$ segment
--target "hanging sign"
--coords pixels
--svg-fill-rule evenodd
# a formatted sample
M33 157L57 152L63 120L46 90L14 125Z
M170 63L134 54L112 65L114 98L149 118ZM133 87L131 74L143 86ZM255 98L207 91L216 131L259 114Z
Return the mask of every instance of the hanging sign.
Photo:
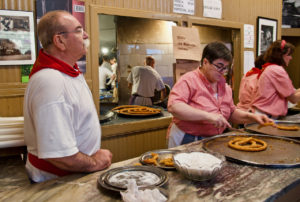
M195 28L177 27L173 26L172 28L173 42L173 48L174 58L177 59L182 59L200 61L201 59L200 39L198 30Z

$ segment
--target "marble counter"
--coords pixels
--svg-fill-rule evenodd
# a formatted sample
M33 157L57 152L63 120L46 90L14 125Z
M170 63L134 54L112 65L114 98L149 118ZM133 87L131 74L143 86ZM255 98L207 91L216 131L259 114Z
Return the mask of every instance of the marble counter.
M169 201L231 201L277 201L279 197L289 193L293 189L297 189L296 193L299 193L300 185L300 168L292 168L278 169L266 168L237 164L226 161L225 166L220 174L214 180L203 182L194 182L184 178L181 174L176 171L167 171L169 178L168 184L163 187L167 190L169 197ZM89 201L121 201L119 193L103 189L97 187L97 179L105 171L101 171L89 174L76 174L38 184L30 184L26 176L24 165L21 159L15 158L13 159L0 159L0 165L1 169L0 176L0 201ZM112 168L128 165L132 165L138 161L139 157L112 164ZM202 150L200 142L196 142L191 144L178 147L177 149L192 149L196 151Z

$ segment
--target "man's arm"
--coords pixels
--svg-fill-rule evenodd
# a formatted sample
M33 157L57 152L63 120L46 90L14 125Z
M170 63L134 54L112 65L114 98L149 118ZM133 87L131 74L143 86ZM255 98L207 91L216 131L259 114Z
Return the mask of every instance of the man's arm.
M90 156L87 155L83 153L79 152L71 156L64 157L60 158L52 158L44 159L47 161L51 163L57 167L64 170L75 172L91 172L105 169L111 165L112 154L109 150L103 149L99 149L96 153Z
M160 100L163 101L166 97L166 88L165 88L161 90Z
M128 87L131 91L132 87L132 83L128 83Z

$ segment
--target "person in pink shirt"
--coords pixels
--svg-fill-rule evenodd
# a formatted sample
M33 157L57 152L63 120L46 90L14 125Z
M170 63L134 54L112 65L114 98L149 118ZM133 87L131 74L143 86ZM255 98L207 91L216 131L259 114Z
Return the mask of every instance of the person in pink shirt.
M170 126L169 134L169 148L183 144L186 144L203 138L220 134L227 128L231 128L231 124L228 122L236 123L257 122L261 124L271 121L266 115L258 115L251 113L245 112L236 108L233 102L232 95L232 90L229 85L226 84L223 74L227 71L232 60L232 56L230 50L221 42L211 42L204 48L201 61L201 66L195 70L184 74L174 86L169 96L168 106L168 110L173 116L173 120Z
M263 65L262 71L259 77L257 85L257 90L254 96L254 100L252 104L252 110L256 113L260 113L265 114L275 119L281 116L286 116L288 109L288 100L292 103L296 103L300 101L300 89L296 90L295 89L285 69L289 63L292 58L292 54L294 51L294 46L284 40L278 40L273 42L266 52L264 58L266 64Z
M242 110L245 111L249 111L250 107L251 107L251 103L253 100L253 96L255 92L256 86L258 80L258 76L261 71L262 66L264 63L264 59L263 61L264 55L262 54L256 58L255 63L255 67L254 67L244 75L242 79L240 84L239 95L239 103L237 104L237 108Z

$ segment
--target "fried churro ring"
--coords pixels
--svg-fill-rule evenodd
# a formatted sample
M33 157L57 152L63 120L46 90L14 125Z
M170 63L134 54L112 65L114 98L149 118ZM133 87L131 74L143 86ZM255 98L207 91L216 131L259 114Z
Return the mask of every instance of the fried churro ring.
M300 130L299 129L299 127L297 126L288 126L280 125L276 125L277 128L281 130L294 131Z
M149 164L153 164L157 166L159 165L157 162L158 154L156 153L151 153L152 158L148 158L143 160L144 163Z
M236 137L228 142L228 146L234 149L242 151L262 151L266 149L267 147L267 143L262 140L251 137Z
M172 158L167 158L160 160L159 163L164 165L170 167L174 166L174 163Z
M128 115L150 115L160 113L161 111L162 110L148 107L141 106L138 106L136 107L130 107L119 109L119 113L125 114ZM127 105L130 106L135 106L133 105Z
M112 111L116 111L122 109L129 108L138 107L142 107L139 105L122 105L111 109Z
M264 126L273 126L281 130L294 131L300 130L299 129L299 127L297 126L291 126L279 125L272 122L269 122L267 123L262 124L258 127L260 128Z

